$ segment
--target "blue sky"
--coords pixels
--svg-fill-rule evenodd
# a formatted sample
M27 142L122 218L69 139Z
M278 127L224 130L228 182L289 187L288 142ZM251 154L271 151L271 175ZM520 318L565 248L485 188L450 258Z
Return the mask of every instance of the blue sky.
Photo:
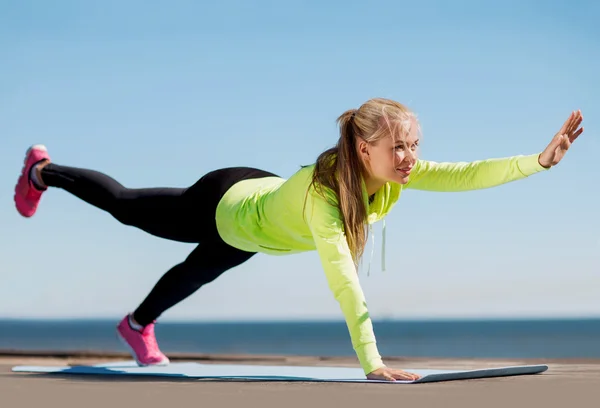
M424 133L420 157L438 161L465 161L541 152L573 109L583 109L585 131L561 164L550 171L493 189L463 193L406 192L387 220L387 271L380 272L381 224L375 225L375 251L370 277L362 267L361 277L373 319L400 318L600 316L600 187L598 123L600 119L600 55L599 6L587 1L472 2L315 1L125 2L36 1L0 3L0 227L1 286L0 317L117 317L134 308L169 267L183 259L194 246L162 240L122 225L108 215L59 190L48 191L34 219L20 218L11 199L26 148L35 142L47 145L54 162L104 171L129 187L188 186L208 170L233 165L257 166L287 177L337 141L336 116L376 95L400 100L418 112ZM226 274L168 312L162 319L341 319L341 312L330 294L316 252L285 257L259 256Z

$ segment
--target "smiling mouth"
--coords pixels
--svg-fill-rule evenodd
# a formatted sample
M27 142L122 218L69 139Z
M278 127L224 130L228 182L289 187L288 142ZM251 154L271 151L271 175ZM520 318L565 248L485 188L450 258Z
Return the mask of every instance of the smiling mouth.
M409 175L412 169L410 168L398 168L395 170L404 174Z

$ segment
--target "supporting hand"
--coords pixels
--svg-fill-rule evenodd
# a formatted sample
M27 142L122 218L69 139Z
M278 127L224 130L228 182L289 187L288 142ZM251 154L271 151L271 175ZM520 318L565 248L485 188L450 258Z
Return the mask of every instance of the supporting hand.
M375 370L367 375L367 378L371 380L386 380L390 381L401 380L408 380L410 381L417 380L421 377L417 374L411 373L400 370L393 369L386 367L382 367Z

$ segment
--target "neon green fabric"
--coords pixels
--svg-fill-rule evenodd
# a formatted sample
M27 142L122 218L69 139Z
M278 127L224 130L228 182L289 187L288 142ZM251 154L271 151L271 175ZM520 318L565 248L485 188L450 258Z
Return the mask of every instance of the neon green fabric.
M270 177L240 181L227 191L217 207L216 220L218 231L225 242L242 250L277 255L285 255L314 250L318 252L330 290L339 304L346 321L352 344L365 375L384 365L378 351L372 324L353 260L346 242L339 210L332 204L337 202L335 195L329 190L326 200L309 187L314 165L300 169L288 179ZM538 164L538 154L469 162L441 163L419 160L414 167L407 184L387 183L375 195L370 204L364 187L364 199L368 209L368 223L371 224L383 218L393 207L404 189L453 192L488 188L524 178L546 169Z

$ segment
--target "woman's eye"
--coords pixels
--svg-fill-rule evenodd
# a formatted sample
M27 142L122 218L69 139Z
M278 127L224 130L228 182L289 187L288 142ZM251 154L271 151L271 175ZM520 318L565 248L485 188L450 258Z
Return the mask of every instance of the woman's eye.
M402 144L398 145L397 145L393 148L396 150L404 150L405 148L406 147ZM411 150L413 151L417 150L418 146L419 146L418 143L416 143L411 146Z

